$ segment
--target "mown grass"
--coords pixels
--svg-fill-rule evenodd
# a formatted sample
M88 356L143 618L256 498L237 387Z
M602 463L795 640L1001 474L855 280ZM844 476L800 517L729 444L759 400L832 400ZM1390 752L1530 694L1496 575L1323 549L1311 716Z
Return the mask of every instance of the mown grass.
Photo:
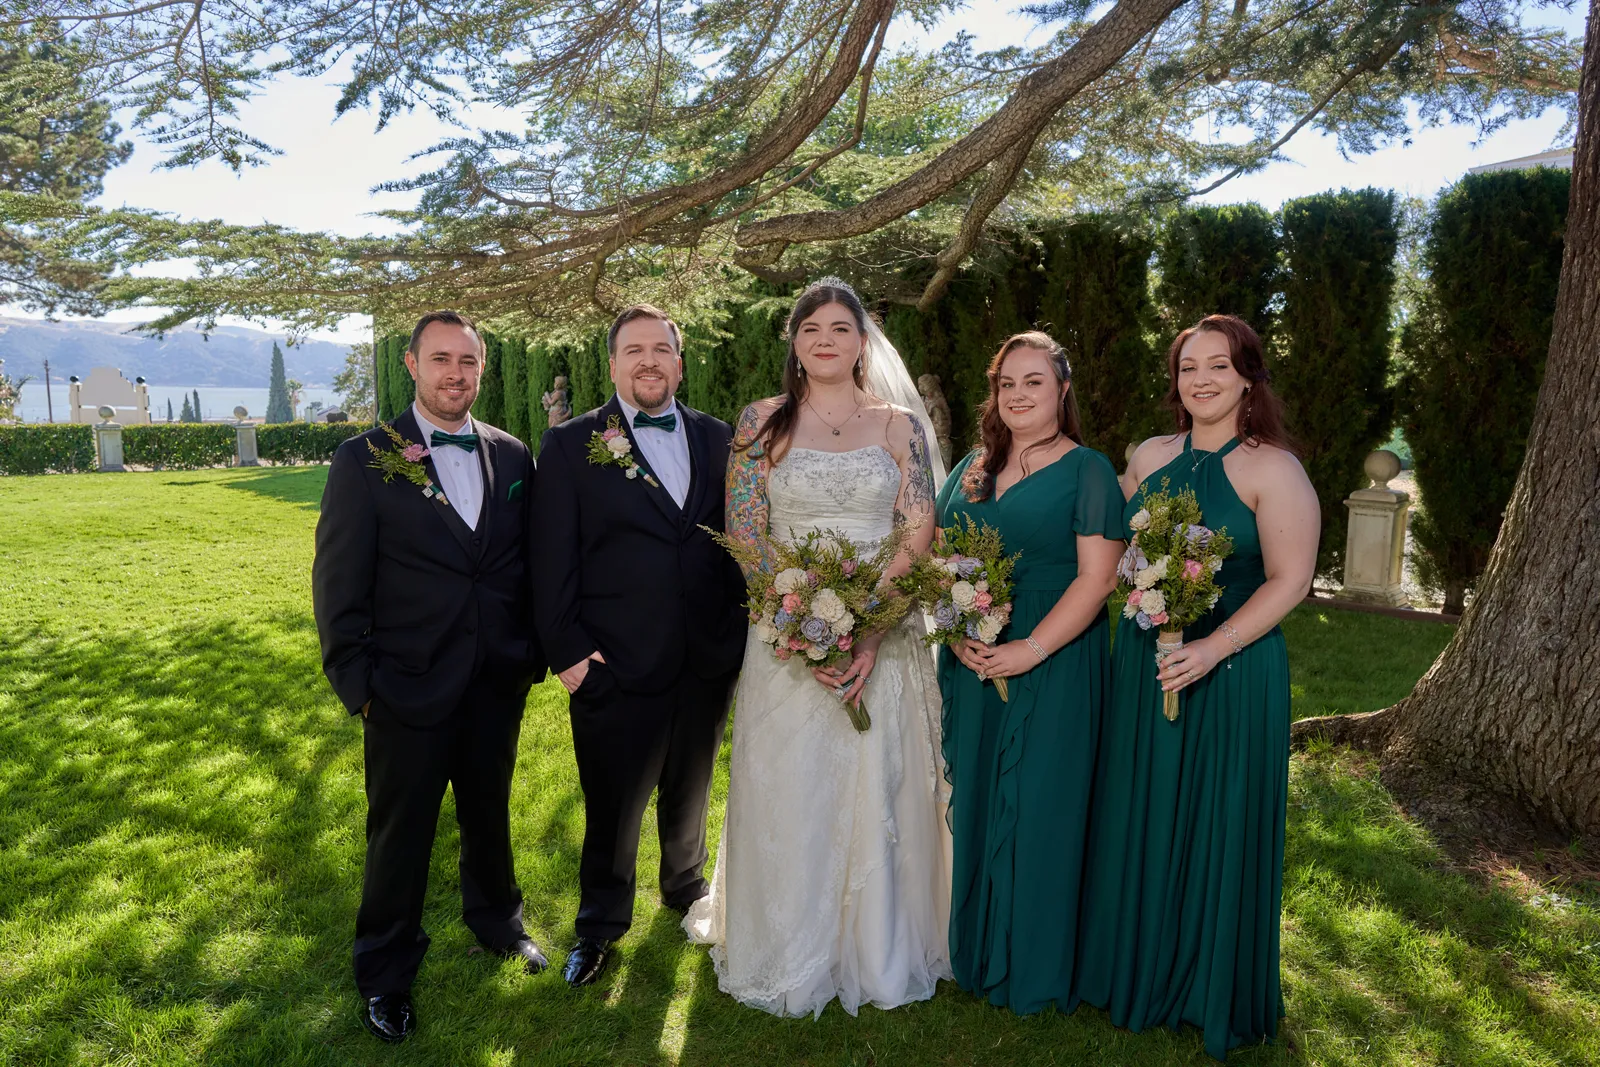
M722 997L704 950L689 948L647 887L617 968L599 990L574 995L551 973L534 980L479 952L457 917L456 835L448 810L436 845L427 925L435 941L416 990L423 1030L398 1050L379 1045L361 1030L347 964L363 846L360 735L320 678L308 591L312 531L324 470L301 469L0 480L0 1064L819 1064L1183 1064L1208 1062L1195 1032L1123 1034L1095 1010L1018 1019L947 986L929 1003L852 1018L831 1007L820 1021L771 1019ZM1289 1013L1283 1040L1229 1057L1247 1064L1575 1064L1600 1062L1600 925L1595 904L1451 871L1424 832L1400 816L1365 761L1321 748L1294 759L1288 839L1284 955ZM560 689L547 682L530 700L513 803L513 826L530 927L555 956L570 940L582 813ZM1449 636L1445 626L1302 608L1288 621L1297 714L1370 710L1402 696ZM656 858L648 837L640 861L646 886ZM712 831L719 827L726 771L719 778Z

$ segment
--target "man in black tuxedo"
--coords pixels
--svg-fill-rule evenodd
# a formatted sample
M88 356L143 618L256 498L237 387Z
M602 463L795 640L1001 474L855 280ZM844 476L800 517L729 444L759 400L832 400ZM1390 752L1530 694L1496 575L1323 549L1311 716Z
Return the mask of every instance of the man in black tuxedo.
M574 987L592 984L606 968L612 945L631 925L641 821L652 790L659 790L660 888L664 903L681 912L706 893L706 821L710 784L744 647L747 622L744 581L733 559L700 527L724 528L724 479L732 433L728 424L675 402L674 393L682 378L681 334L665 312L640 304L621 313L607 336L615 395L606 405L549 430L543 438L530 543L535 619L547 656L569 693L575 753L585 800L586 826L580 869L581 901L564 976ZM619 458L638 465L631 479L624 464L592 462L589 443L614 420L632 447Z
M460 869L464 920L486 949L540 971L547 960L523 929L521 895L514 876L508 801L527 691L547 670L532 624L526 562L534 463L523 442L469 416L482 373L483 343L470 318L443 310L420 319L404 359L416 383L415 404L391 424L398 441L380 426L339 446L322 497L313 568L313 599L325 673L347 710L362 717L368 814L366 863L354 948L354 966L366 1027L384 1041L402 1041L416 1028L410 990L429 941L421 925L430 855L445 786L453 787L461 841Z

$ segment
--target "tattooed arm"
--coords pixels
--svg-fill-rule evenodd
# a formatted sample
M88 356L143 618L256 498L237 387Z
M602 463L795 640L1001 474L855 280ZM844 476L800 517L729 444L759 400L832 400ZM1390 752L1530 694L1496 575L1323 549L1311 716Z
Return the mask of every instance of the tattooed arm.
M731 539L750 548L761 550L763 559L759 569L769 575L773 570L773 562L763 546L768 533L767 461L761 444L751 444L773 408L771 401L756 401L744 409L736 426L726 474L726 532ZM753 570L742 564L747 581Z
M897 411L891 425L891 438L896 456L900 463L902 478L894 513L896 521L904 521L913 527L901 552L887 572L886 577L896 577L909 571L913 557L927 552L935 534L935 503L937 488L934 484L930 448L922 422L908 413Z

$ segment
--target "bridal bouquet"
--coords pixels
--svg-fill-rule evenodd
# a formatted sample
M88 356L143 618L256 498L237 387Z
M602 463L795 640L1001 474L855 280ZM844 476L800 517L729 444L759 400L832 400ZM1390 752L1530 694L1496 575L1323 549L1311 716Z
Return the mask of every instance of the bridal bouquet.
M1190 488L1173 495L1168 490L1170 479L1163 479L1160 491L1151 493L1142 485L1143 507L1130 520L1134 535L1118 566L1119 591L1128 597L1122 615L1144 630L1158 627L1156 659L1158 665L1183 646L1182 630L1216 606L1222 591L1214 579L1233 547L1224 530L1214 531L1203 525L1197 498ZM1165 693L1163 711L1169 722L1177 719L1179 710L1177 692Z
M902 547L908 530L902 522L870 554L838 532L814 530L787 540L764 539L757 545L743 544L715 531L707 530L750 573L748 602L755 635L782 662L798 656L814 667L833 668L849 662L853 646L864 637L887 631L905 615L911 603L903 597L884 596L880 586L883 575ZM853 705L845 701L845 710L857 731L867 731L871 721L863 700Z
M961 522L942 531L933 551L914 560L910 572L894 582L897 588L919 601L935 624L924 640L929 644L954 645L967 638L993 644L1010 618L1012 609L1012 573L1018 555L1006 555L999 531L986 523L979 525L963 514ZM993 678L994 684L1003 701L1008 701L1008 687L1005 678Z

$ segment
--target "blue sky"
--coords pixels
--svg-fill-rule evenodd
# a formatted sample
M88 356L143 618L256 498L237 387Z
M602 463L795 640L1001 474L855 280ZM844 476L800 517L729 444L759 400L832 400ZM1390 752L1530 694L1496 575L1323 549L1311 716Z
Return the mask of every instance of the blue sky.
M371 193L372 186L428 165L407 157L453 131L422 111L399 116L379 133L370 114L355 112L333 121L338 79L333 74L320 79L288 79L272 84L244 107L243 126L284 152L266 165L236 175L215 161L183 171L158 170L164 151L133 133L136 149L130 161L107 176L100 204L137 206L191 218L215 218L242 224L264 221L296 228L356 234L392 232L393 225L370 214L385 208L411 206L410 194ZM1418 131L1409 143L1348 160L1341 158L1331 137L1305 130L1285 148L1285 160L1228 183L1205 199L1220 203L1254 200L1273 208L1288 199L1332 188L1374 185L1428 198L1476 165L1532 154L1555 146L1566 114L1551 108L1537 119L1514 122L1480 142L1474 127L1450 126ZM929 34L943 40L962 27L976 35L980 49L1026 42L1033 21L1017 16L1018 0L974 0ZM1528 20L1582 33L1583 13L1553 8L1531 12ZM516 115L478 107L468 117L486 124L515 130L520 124ZM365 336L366 323L354 319L328 338L352 342ZM149 313L125 312L110 317L129 322L148 317Z

